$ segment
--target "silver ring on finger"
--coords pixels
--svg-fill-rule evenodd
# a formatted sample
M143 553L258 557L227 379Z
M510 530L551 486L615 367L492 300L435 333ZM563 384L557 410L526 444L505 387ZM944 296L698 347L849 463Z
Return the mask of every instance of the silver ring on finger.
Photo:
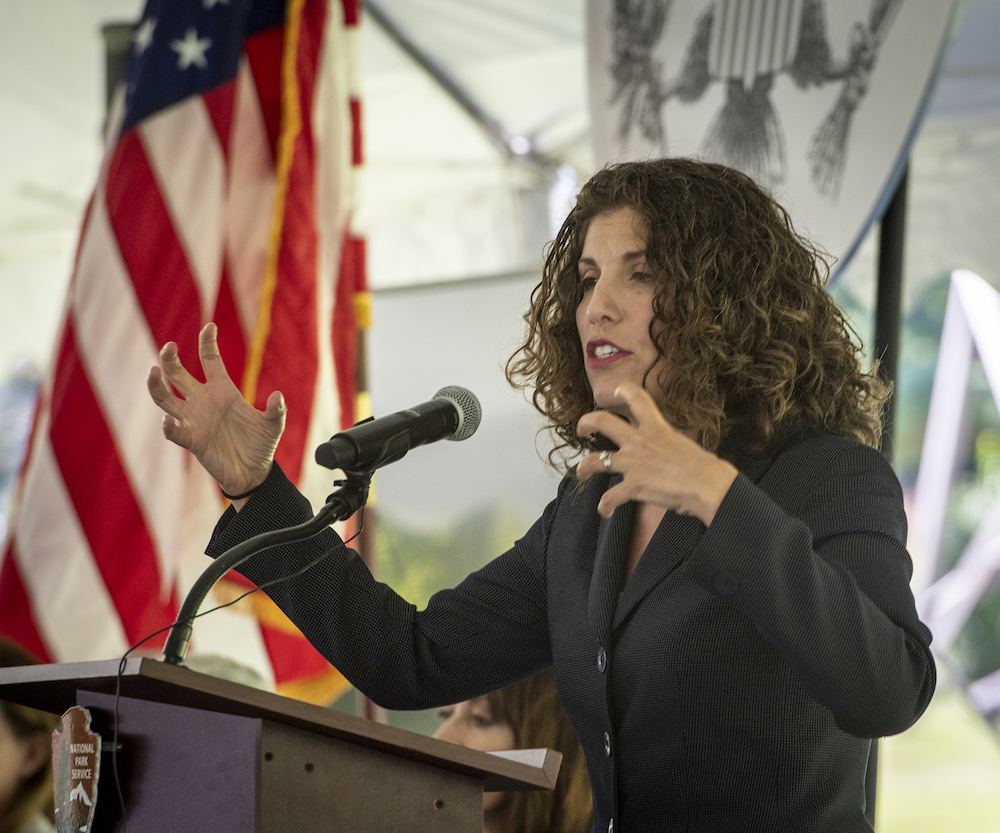
M607 472L611 472L611 457L613 453L611 450L604 450L599 455L604 467Z

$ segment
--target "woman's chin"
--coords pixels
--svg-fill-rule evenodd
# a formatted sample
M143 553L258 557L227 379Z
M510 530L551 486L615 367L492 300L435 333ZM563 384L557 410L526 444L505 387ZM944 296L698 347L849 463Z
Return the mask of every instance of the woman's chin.
M483 808L484 812L484 833L491 833L495 831L504 831L507 826L508 801L509 797L506 793L490 792L484 794Z

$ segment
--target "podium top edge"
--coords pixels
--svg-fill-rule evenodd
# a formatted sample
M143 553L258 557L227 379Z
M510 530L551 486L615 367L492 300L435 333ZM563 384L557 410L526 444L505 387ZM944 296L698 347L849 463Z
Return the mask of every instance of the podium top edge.
M485 791L554 788L562 755L549 749L543 759L515 755L505 756L477 751L324 707L318 706L145 657L130 657L122 664L119 659L0 668L0 698L59 714L76 704L79 690L111 694L120 691L120 696L279 722L483 780Z

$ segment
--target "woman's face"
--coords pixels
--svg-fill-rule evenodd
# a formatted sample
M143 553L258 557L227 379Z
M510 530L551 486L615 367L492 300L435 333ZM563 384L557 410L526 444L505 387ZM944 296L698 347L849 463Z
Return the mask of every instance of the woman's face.
M581 342L586 372L597 407L629 417L628 410L613 396L619 385L626 381L654 385L665 362L649 334L655 291L655 278L648 270L646 258L646 237L642 220L632 208L622 208L599 214L591 220L584 242L578 270L583 292L576 314L576 323ZM659 399L658 392L653 390L654 399Z
M466 747L486 752L505 751L517 748L514 730L508 723L495 720L486 697L481 697L446 707L439 712L443 722L434 733L433 737ZM498 808L506 799L505 793L487 791L484 795L484 812L488 813Z

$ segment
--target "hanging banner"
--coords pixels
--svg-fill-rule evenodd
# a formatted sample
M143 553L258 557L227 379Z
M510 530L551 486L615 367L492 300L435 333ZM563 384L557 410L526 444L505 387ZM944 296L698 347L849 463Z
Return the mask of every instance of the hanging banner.
M839 268L848 261L872 221L881 215L901 174L944 55L958 4L947 0L588 0L588 65L593 143L597 164L666 156L691 156L739 168L767 188L791 214L797 228L837 258Z

